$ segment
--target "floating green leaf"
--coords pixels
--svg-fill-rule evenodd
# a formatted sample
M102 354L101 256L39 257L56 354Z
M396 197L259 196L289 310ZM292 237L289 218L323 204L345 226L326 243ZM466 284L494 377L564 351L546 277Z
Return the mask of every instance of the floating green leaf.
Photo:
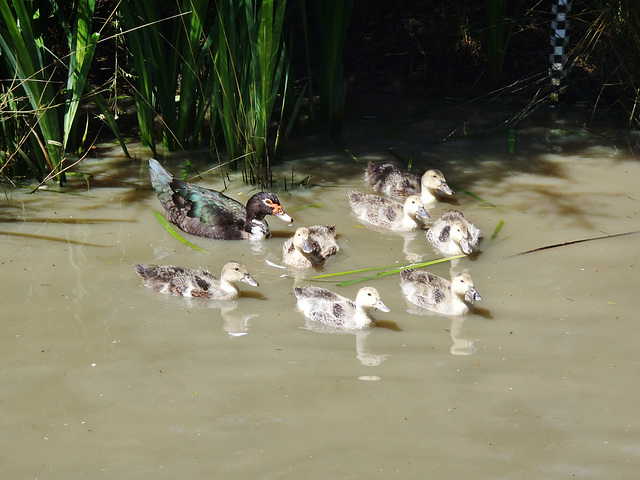
M167 220L158 212L154 211L155 216L161 225L163 225L166 230L173 236L183 243L195 249L208 254L211 253L193 244L185 239L177 232L175 230Z

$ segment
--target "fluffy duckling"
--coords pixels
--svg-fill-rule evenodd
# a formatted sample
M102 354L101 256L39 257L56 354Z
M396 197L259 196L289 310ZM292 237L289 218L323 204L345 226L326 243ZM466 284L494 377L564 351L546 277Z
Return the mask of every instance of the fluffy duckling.
M377 309L383 312L390 312L389 308L381 301L378 291L372 287L365 287L360 289L354 301L323 288L309 285L304 287L295 287L294 292L296 296L298 309L309 319L323 324L346 329L363 329L375 325L375 320L367 313L371 309Z
M424 173L421 178L416 175L404 171L392 164L375 164L371 161L367 167L365 173L365 179L375 190L403 200L412 195L420 195L422 201L424 205L428 205L437 201L437 192L449 196L455 194L448 185L444 176L440 170L434 169L429 170Z
M239 239L262 240L270 237L270 229L265 219L265 215L273 215L289 223L294 220L283 209L278 199L274 194L266 192L257 193L250 198L245 206L233 199L215 190L203 188L175 178L154 159L150 158L149 163L150 180L165 211L168 220L186 232L191 234L214 239L233 240Z
M339 249L338 245L335 239L336 234L334 226L315 225L317 226L301 227L297 229L293 237L286 240L283 246L283 259L284 263L295 268L305 268L318 267L323 265L328 257L337 253Z
M441 252L446 255L457 255L464 254L468 255L477 249L481 236L481 231L467 220L463 212L459 210L447 210L442 216L435 221L426 234L428 241Z
M219 300L233 300L239 297L240 291L235 282L241 281L253 286L259 286L258 282L253 279L244 266L240 262L231 261L224 265L219 279L207 271L190 269L172 266L144 265L139 264L134 267L136 271L143 279L143 285L164 294L179 295L186 297L203 298Z
M424 225L423 220L430 218L419 196L415 195L410 196L402 203L395 200L376 195L366 194L354 191L349 193L349 198L352 210L360 219L377 226L396 231L409 231L423 228Z
M466 315L473 307L473 302L482 300L481 296L476 290L470 275L466 273L462 273L453 277L451 282L441 277L426 272L413 269L406 269L401 272L401 288L408 301L420 307L443 314L452 315Z

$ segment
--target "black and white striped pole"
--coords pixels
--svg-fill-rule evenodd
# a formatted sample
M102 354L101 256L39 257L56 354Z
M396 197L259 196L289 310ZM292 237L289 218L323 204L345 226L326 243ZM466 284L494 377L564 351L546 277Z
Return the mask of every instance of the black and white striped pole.
M551 36L550 41L552 48L552 52L550 55L551 66L549 72L551 87L550 99L553 104L557 104L561 87L561 80L567 74L564 68L567 58L567 53L569 42L569 23L568 16L571 7L570 0L556 0L556 4L552 5L552 11L554 18L551 23Z

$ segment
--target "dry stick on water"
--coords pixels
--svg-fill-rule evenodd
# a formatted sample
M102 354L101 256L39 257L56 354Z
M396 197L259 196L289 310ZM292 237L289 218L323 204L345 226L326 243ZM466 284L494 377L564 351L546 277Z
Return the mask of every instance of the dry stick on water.
M541 247L519 253L505 258L510 258L521 255L537 252L554 248L565 246L597 240L606 239L629 235L636 234L640 233L640 231L630 231L632 232L618 233L620 234L607 235L596 237L565 242Z

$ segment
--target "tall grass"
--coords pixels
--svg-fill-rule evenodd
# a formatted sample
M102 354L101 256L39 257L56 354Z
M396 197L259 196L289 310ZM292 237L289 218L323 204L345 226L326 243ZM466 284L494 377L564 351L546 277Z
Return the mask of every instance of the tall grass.
M213 93L213 103L224 137L228 155L232 159L243 158L247 178L250 182L265 185L270 182L270 164L273 153L284 139L280 134L286 127L288 119L280 117L276 134L270 126L274 118L274 109L277 100L288 101L285 92L290 78L289 55L283 36L283 27L287 1L283 0L242 1L220 0L217 4L216 42L213 54L215 75L219 82ZM273 135L274 146L270 152L270 139ZM281 112L285 111L284 105L281 105Z
M4 78L12 79L2 87L2 145L7 154L1 158L0 172L5 173L6 169L15 167L19 161L23 161L31 174L41 181L55 178L62 182L65 177L64 155L70 150L75 125L77 121L79 104L88 90L103 114L109 116L103 101L98 100L98 93L89 86L87 82L99 35L92 27L96 0L78 0L70 23L65 17L60 4L54 1L44 3L0 0L0 44ZM53 54L50 24L53 19L60 27L68 53L62 56ZM111 116L109 120L111 127L116 125Z
M165 10L159 9L156 0L141 0L122 4L121 17L131 61L131 84L134 88L142 141L156 154L156 118L160 118L163 146L168 152L193 147L208 141L217 150L216 133L221 132L228 158L234 164L242 158L248 181L264 185L269 182L271 157L286 133L286 119L281 116L276 130L270 128L275 119L274 111L277 101L286 102L283 93L289 79L289 55L282 35L287 0L218 0L212 9L208 0L186 0Z
M154 0L124 1L120 6L120 23L125 30L123 40L129 51L130 76L125 77L133 88L142 142L150 148L153 154L157 154L155 121L159 117L163 148L170 151L196 146L202 137L209 104L205 94L210 90L210 77L206 68L207 51L203 46L203 37L209 0L186 0L172 4L159 3Z

